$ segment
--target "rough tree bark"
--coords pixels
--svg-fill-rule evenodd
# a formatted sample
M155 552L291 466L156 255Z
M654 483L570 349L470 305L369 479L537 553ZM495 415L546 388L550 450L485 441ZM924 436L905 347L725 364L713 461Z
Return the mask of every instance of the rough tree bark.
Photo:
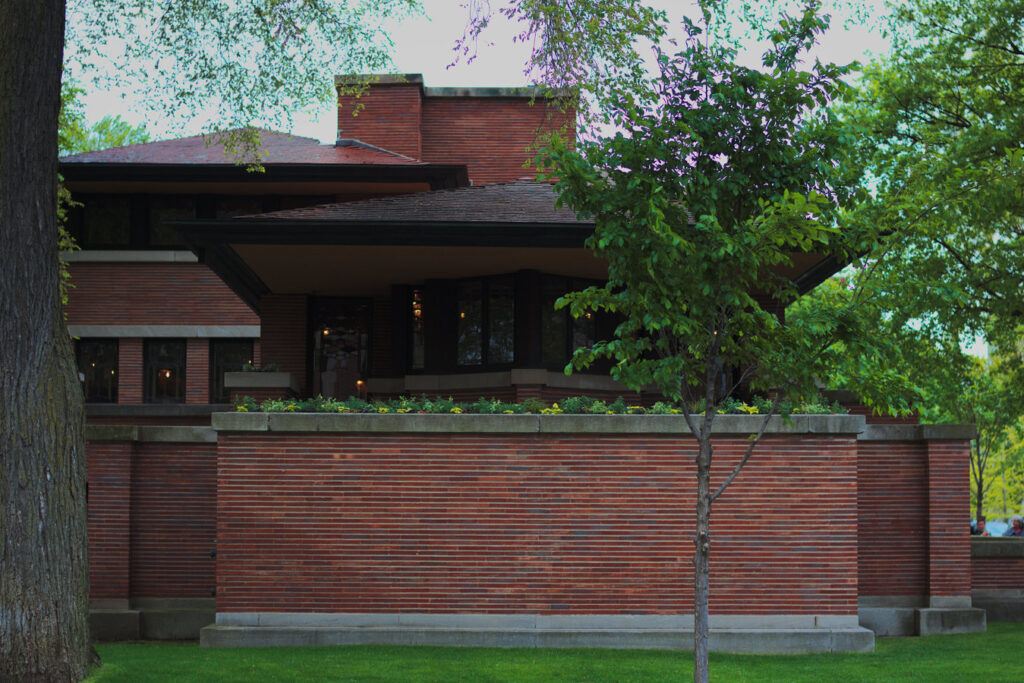
M63 46L65 4L63 0L2 0L0 8L0 186L0 428L0 680L35 681L72 681L84 678L90 659L87 622L88 594L85 480L84 413L70 342L63 319L58 285L57 180L57 126Z

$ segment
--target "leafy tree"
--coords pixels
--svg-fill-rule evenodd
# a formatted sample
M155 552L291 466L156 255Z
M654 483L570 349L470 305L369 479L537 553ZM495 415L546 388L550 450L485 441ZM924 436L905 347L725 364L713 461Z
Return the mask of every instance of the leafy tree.
M977 436L971 442L971 494L976 516L983 514L983 504L996 476L1002 474L1007 430L1024 416L1024 385L1020 380L1024 361L1017 347L992 347L989 358L982 359L964 351L965 338L934 322L934 317L914 318L915 302L906 301L901 275L893 282L874 268L874 263L851 269L823 284L791 308L791 312L855 309L858 315L847 323L860 330L852 340L832 346L823 354L824 375L831 387L854 390L875 412L897 414L918 413L922 421L968 424L975 426Z
M608 87L628 85L633 90L643 89L647 84L643 48L657 44L665 35L665 14L646 5L640 0L502 0L492 4L491 0L476 0L467 4L469 14L463 36L456 44L456 57L471 61L476 55L480 39L496 13L524 26L515 39L531 45L531 55L523 73L534 82L565 93L569 104L579 107L582 93L601 98Z
M873 227L887 239L873 255L874 269L904 313L933 328L942 327L946 337L981 334L1006 342L1021 337L1024 329L1024 197L1024 8L1014 0L898 0L893 11L893 55L865 69L860 99L844 113L860 132L860 160L876 189L873 200L864 204L851 218L860 224Z
M835 240L834 213L854 196L856 188L842 172L843 134L823 108L843 93L845 68L816 63L808 68L799 61L828 24L811 3L798 16L785 16L773 32L761 71L737 65L737 45L708 39L719 19L714 3L703 3L698 20L685 22L686 42L677 55L660 54L653 98L646 99L628 88L613 90L603 105L619 133L584 145L577 153L556 137L545 152L561 201L597 223L588 245L609 264L608 284L567 295L559 302L578 317L589 311L607 311L621 318L613 337L576 351L570 369L582 369L601 357L613 358L612 376L634 389L654 383L667 398L700 410L703 415L683 415L698 443L695 554L695 680L707 681L710 524L711 508L750 457L780 399L814 392L814 375L823 350L842 329L847 310L804 311L802 315L782 317L782 308L798 294L784 273L796 252L827 251ZM712 487L712 430L720 404L747 383L752 389L775 393L776 400L736 468Z

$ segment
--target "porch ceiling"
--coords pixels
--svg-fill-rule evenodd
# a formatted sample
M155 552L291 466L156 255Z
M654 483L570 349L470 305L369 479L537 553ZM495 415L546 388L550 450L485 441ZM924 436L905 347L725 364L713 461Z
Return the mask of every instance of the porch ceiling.
M599 279L606 277L606 264L584 248L546 248L467 246L300 245L230 244L231 248L257 277L274 293L307 293L323 295L365 296L384 293L394 284L416 284L428 279L472 277L531 269L576 277Z

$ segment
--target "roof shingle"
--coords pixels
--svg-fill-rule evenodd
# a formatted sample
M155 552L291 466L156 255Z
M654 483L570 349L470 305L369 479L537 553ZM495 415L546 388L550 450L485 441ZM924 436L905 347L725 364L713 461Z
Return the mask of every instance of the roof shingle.
M470 223L475 222L498 223L564 223L591 224L577 218L572 208L555 208L555 194L551 185L530 180L520 180L514 182L493 184L386 197L352 202L326 204L248 216L241 216L233 220L262 221L372 222Z
M418 165L424 162L353 140L346 141L345 145L323 145L314 138L301 137L270 130L260 129L265 164L339 164ZM82 163L113 164L134 163L157 164L236 165L236 161L225 153L223 145L207 143L202 135L177 139L139 144L61 157L61 163Z

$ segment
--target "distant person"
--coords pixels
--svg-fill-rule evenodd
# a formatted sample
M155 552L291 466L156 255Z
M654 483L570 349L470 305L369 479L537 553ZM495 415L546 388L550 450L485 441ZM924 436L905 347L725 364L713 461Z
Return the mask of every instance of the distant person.
M976 526L972 527L971 534L972 535L984 536L987 537L992 535L986 528L986 520L983 516L978 518Z
M1024 519L1019 515L1014 515L1011 519L1011 525L1003 534L1004 537L1020 537L1024 536Z

